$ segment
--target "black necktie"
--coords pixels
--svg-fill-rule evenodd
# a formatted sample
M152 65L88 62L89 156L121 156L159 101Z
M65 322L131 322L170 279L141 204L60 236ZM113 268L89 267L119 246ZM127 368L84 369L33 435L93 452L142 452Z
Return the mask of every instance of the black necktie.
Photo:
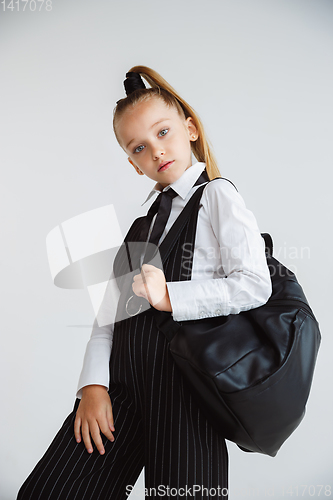
M153 216L157 211L157 215L149 238L149 242L157 246L161 236L164 230L170 214L172 205L172 199L178 195L171 187L169 189L160 193L155 201L150 208L147 215L148 220L152 220Z
M172 205L172 199L178 195L171 187L169 189L160 193L150 208L145 219L141 235L141 241L146 241L152 219L157 212L156 219L148 242L158 246L160 238L164 230L170 214ZM194 186L209 181L208 175L205 169L194 184Z

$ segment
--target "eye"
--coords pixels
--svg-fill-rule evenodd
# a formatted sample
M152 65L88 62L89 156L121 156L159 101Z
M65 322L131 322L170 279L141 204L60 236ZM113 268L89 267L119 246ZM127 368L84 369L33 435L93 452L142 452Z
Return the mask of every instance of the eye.
M165 136L167 133L169 129L164 129L160 131L159 134L162 134L162 136ZM164 132L166 133L163 133Z
M143 150L141 149L139 151L139 148L142 148L144 147L141 145L139 146L138 147L134 149L133 153L137 153L141 151Z
M167 127L166 129L162 129L159 133L158 135L161 137L163 137L168 133L169 129ZM144 147L145 146L142 145L138 146L138 147L134 149L133 154L138 153L140 153L141 152ZM141 147L142 149L140 149Z

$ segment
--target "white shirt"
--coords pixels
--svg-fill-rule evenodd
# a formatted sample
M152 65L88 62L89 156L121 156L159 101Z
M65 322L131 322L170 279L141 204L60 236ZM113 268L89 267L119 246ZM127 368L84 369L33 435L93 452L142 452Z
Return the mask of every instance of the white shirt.
M261 306L267 302L272 292L271 279L265 255L265 245L253 213L247 209L243 199L232 184L224 179L218 179L206 184L200 201L203 206L199 209L193 256L192 276L191 280L172 282L167 282L173 318L178 321L233 314ZM113 324L99 327L95 318L90 340L87 345L83 366L77 388L77 397L82 398L82 387L92 384L98 384L109 388L109 363L112 346ZM179 179L162 190L173 189L179 194L172 201L172 209L159 243L163 240L174 222L189 199L199 186L192 187L205 167L205 163L197 162L185 171ZM144 204L156 193L160 193L161 187L157 182L146 199ZM151 232L155 219L155 214L150 227Z

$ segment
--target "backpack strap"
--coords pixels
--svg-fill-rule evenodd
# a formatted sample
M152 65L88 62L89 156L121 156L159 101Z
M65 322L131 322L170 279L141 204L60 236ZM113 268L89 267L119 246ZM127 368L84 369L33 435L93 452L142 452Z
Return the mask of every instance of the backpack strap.
M196 204L201 197L206 184L220 178L227 180L235 187L236 191L238 191L235 185L228 179L221 177L217 177L199 186L186 204L185 206L168 232L166 236L158 248L160 252L162 263L164 264L180 235L192 212ZM199 208L203 205L199 205Z
M158 248L161 256L162 262L164 264L171 252L182 231L188 220L196 204L202 196L202 192L206 185L206 183L198 187L187 203L171 227L166 236Z

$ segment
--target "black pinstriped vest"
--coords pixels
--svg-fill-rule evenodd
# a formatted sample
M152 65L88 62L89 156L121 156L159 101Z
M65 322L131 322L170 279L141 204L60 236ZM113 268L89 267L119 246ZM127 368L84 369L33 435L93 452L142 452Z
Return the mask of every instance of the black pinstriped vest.
M153 308L147 309L147 303L146 299L138 297L134 294L131 286L133 282L133 276L140 273L140 258L145 242L139 239L145 218L145 215L135 220L127 233L114 261L113 269L121 295L119 300L115 326L115 330L119 324L124 322L119 320L119 314L124 318L132 317L124 313L126 304L130 297L133 296L131 300L136 304L135 311L139 310L140 303L145 304L146 310L138 314L141 315L153 312ZM165 249L167 245L168 232L159 247L159 253L163 263L163 271L167 282L190 280L192 272L193 255L198 215L199 210L201 206L200 201L200 195L191 214L167 258L165 260ZM196 189L203 191L206 184L200 186Z

